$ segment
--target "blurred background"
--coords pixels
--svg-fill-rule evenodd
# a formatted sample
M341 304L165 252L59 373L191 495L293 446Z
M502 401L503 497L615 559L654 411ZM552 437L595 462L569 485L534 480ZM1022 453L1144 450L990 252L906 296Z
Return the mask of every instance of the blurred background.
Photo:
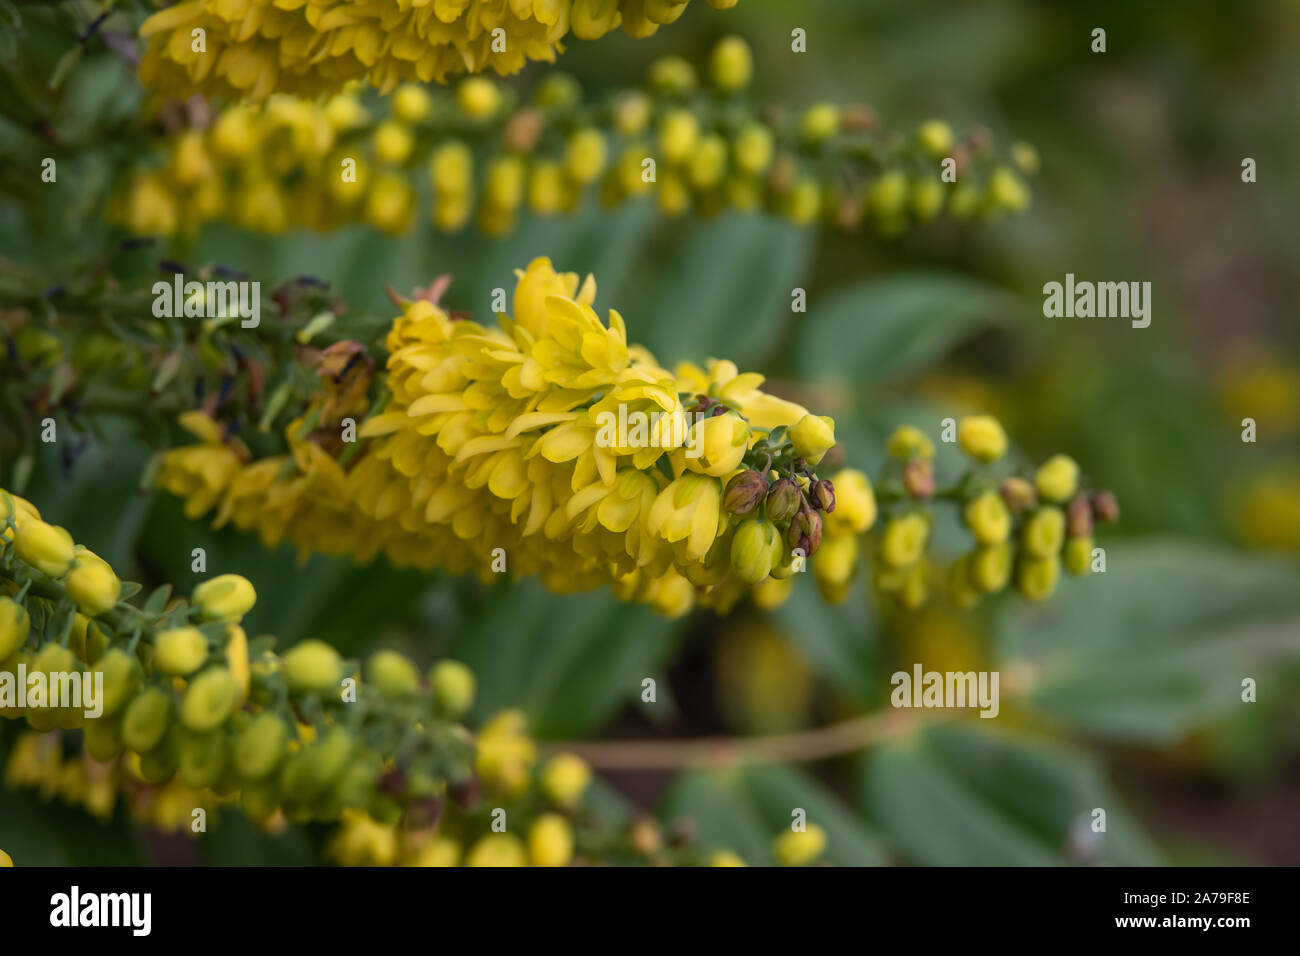
M874 473L886 434L904 420L937 434L942 418L989 411L1033 461L1064 451L1119 497L1124 517L1103 535L1108 572L1068 582L1041 608L1010 598L967 612L878 608L865 579L843 607L827 608L808 579L781 610L667 620L603 594L556 598L529 581L496 586L262 550L253 539L188 523L175 499L136 490L150 449L127 432L91 447L72 470L41 460L28 492L45 513L137 581L190 580L189 548L206 546L210 569L245 573L262 596L246 627L291 641L320 636L351 655L390 645L425 663L446 655L469 663L480 679L479 717L521 706L542 740L660 741L805 730L888 707L889 674L918 662L928 670L998 669L1003 710L995 721L966 716L905 730L833 759L763 766L620 767L601 774L608 811L694 819L699 839L764 863L795 806L829 831L828 859L841 864L1300 863L1300 345L1297 328L1300 185L1300 3L1271 1L1083 4L745 0L724 14L700 4L650 40L573 41L560 63L589 89L634 85L665 52L700 62L720 36L740 34L754 47L758 98L791 105L827 100L870 105L885 125L906 130L931 117L987 126L998 145L1026 139L1042 156L1029 214L963 228L942 222L896 239L797 228L772 218L737 215L665 223L645 201L557 220L526 217L509 237L415 235L393 240L358 225L327 235L256 236L213 225L185 253L188 262L219 263L277 280L304 272L327 277L349 302L387 315L386 285L405 291L451 272L450 306L487 314L489 291L538 254L599 280L598 308L618 307L635 339L668 361L726 355L835 419L848 462ZM268 837L231 814L203 840L165 839L118 816L108 825L28 793L0 791L0 845L31 862L316 862L323 833L307 827ZM75 207L52 206L34 226L11 197L0 203L0 255L17 260L75 256L102 247L110 233ZM1042 286L1070 272L1083 280L1152 282L1152 323L1042 317ZM71 78L86 123L130 115L138 98L122 65L105 56ZM792 288L808 290L807 314L789 312ZM790 54L792 28L807 30L807 54ZM640 702L643 678L657 679L658 703ZM1089 831L1094 807L1107 809L1107 833ZM1244 677L1258 682L1258 702L1240 702ZM1241 442L1242 418L1257 421L1258 442ZM1241 182L1245 157L1256 160L1259 182ZM1106 53L1090 51L1095 27L1106 29ZM526 86L536 65L506 83Z

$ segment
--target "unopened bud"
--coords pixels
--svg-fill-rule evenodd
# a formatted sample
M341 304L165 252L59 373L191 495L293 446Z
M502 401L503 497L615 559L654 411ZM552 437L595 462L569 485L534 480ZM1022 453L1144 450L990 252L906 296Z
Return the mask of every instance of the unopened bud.
M935 483L932 459L917 456L908 461L903 470L902 480L905 490L914 499L926 499L933 495L935 488Z
M1113 492L1106 490L1093 493L1090 497L1090 503L1095 521L1102 523L1112 523L1118 520L1120 516L1120 511L1117 499Z
M1093 514L1087 498L1081 494L1071 499L1066 507L1067 527L1067 538L1078 538L1090 536L1093 528Z
M792 520L786 535L786 542L792 548L800 548L806 556L812 556L820 546L822 535L822 523L820 515L810 508L802 508Z
M771 520L780 523L791 520L797 513L801 505L801 493L796 483L791 478L782 478L773 484L766 497L764 504L765 515Z
M1037 502L1037 495L1032 484L1024 478L1012 477L1005 480L1001 485L1000 492L1004 500L1013 512L1025 511L1036 506Z
M740 472L729 481L724 492L723 507L729 513L736 515L748 515L763 502L768 490L767 482L763 475L751 469Z
M834 484L828 479L821 479L813 482L810 488L810 497L814 505L822 511L829 513L835 511L836 499Z

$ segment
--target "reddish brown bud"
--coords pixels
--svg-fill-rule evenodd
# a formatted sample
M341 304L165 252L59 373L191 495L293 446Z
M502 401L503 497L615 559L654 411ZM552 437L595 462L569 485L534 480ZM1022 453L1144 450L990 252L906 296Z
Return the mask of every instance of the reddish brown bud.
M904 466L902 479L905 490L914 499L926 499L933 495L935 488L935 483L932 460L928 458L917 457L912 459Z
M1090 498L1091 507L1096 521L1103 523L1112 523L1118 520L1120 516L1120 511L1117 499L1113 492L1105 489L1092 494Z
M999 489L1003 499L1011 511L1016 512L1026 511L1037 506L1037 496L1033 485L1026 479L1019 477L1012 477L1005 480Z
M1067 536L1073 538L1090 536L1093 526L1093 513L1087 498L1080 494L1072 498L1066 507L1067 529Z
M812 556L820 546L822 535L822 521L820 515L810 508L804 507L794 516L786 533L786 542L792 548L800 548L806 556Z
M810 498L814 506L827 513L833 512L836 504L835 490L832 482L828 479L814 481L810 488L811 493Z
M753 470L745 470L734 476L727 484L723 498L723 506L726 511L735 515L747 515L754 511L763 501L768 491L768 484L763 475Z

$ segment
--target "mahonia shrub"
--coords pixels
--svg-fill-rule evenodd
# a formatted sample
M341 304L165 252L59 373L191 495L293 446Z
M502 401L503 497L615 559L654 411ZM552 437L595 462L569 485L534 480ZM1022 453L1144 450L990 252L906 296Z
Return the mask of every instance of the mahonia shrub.
M385 91L406 80L446 82L447 77L490 69L502 74L514 73L532 60L554 61L567 34L593 41L620 26L632 37L646 37L682 16L690 0L503 0L493 3L470 0L186 0L158 12L143 23L139 34L150 42L139 71L144 84L172 96L198 93L260 100L277 91L311 96L337 91L350 81L364 80ZM712 7L734 7L735 0L710 0ZM201 50L194 40L195 30L204 32Z
M456 233L471 224L490 236L511 232L524 208L540 217L572 214L594 193L606 208L650 196L664 217L766 210L802 227L826 223L848 231L869 227L889 236L947 213L955 221L1025 211L1031 198L1023 176L1037 170L1038 156L1030 145L1016 142L1001 158L986 130L977 127L961 138L942 120L929 120L907 135L884 128L865 107L818 102L800 111L759 108L741 96L752 74L752 55L744 39L729 36L714 47L702 86L695 66L675 55L654 62L645 85L587 99L575 79L554 71L542 78L523 102L485 77L468 77L452 91L405 83L383 100L347 90L321 102L280 93L260 105L235 103L174 132L127 172L109 211L112 219L138 235L193 234L209 221L228 221L257 232L281 233L292 225L324 230L359 221L393 236L411 232L423 205L437 230ZM954 182L941 181L941 162L951 157Z

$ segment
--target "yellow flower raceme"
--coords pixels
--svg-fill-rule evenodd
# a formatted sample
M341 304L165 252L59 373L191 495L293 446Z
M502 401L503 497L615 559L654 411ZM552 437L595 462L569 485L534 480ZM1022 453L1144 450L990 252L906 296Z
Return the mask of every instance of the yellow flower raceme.
M644 37L680 16L688 0L671 3L641 0L315 0L187 0L157 12L142 25L140 35L151 42L139 69L146 85L164 94L184 97L195 93L261 100L278 91L310 96L337 91L350 81L364 79L387 93L403 81L446 82L450 76L492 69L501 74L517 73L529 60L553 62L570 30L581 39L595 39L621 25L631 36ZM729 62L726 76L737 79L745 64Z
M722 507L722 488L751 447L773 428L793 426L794 447L811 463L835 442L831 421L760 390L763 379L724 360L666 370L644 349L628 343L624 319L612 309L605 323L594 311L595 281L557 272L545 258L518 273L513 316L502 314L496 327L453 319L427 300L411 302L387 335L387 406L358 429L369 444L347 469L318 445L299 438L296 423L287 430L292 454L258 461L227 474L224 491L207 479L193 480L194 447L168 452L162 465L163 487L189 494L188 513L216 508L216 521L259 533L269 546L288 539L305 552L350 553L364 560L381 552L397 566L445 567L455 572L537 574L552 591L571 592L610 584L620 594L674 615L690 608L695 595L723 607L768 573L751 560L744 576L726 575L731 520ZM688 426L686 401L707 395L708 411ZM221 446L200 446L212 460Z

